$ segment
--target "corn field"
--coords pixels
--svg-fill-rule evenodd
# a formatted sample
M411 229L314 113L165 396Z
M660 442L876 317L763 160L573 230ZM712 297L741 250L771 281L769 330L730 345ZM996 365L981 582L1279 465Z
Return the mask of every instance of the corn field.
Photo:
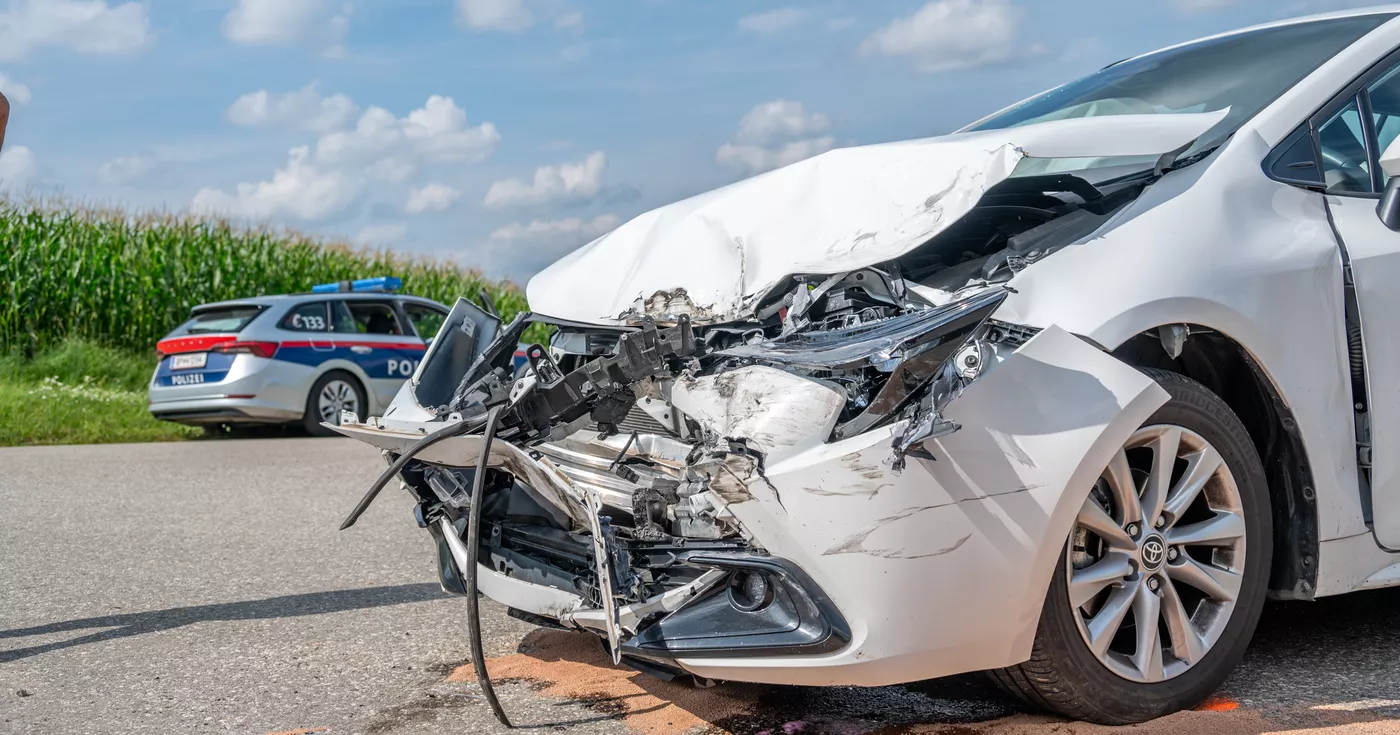
M486 280L478 273L453 264L331 244L292 233L263 229L241 229L223 221L171 215L131 215L115 210L87 210L0 202L0 352L31 353L77 338L132 351L151 351L158 340L186 318L192 305L267 294L307 292L313 284L391 274L403 279L404 291L451 305L461 295L475 300L484 289L507 319L526 306L521 291L509 282Z

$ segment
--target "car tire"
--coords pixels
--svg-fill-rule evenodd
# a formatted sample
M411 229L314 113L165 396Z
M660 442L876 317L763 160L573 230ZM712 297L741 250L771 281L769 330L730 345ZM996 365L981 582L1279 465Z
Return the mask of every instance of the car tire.
M339 424L339 411L334 411L332 416L325 416L322 411L327 402L335 403L338 399L341 406L356 413L361 419L365 419L368 408L366 392L358 379L350 373L338 369L323 374L313 385L308 395L301 426L312 436L324 437L337 436L336 432L322 425L323 421Z
M1143 370L1172 396L1133 437L1178 426L1186 452L1203 445L1186 446L1188 434L1216 451L1227 473L1210 475L1195 502L1203 502L1172 516L1170 499L1159 516L1172 525L1157 533L1141 524L1136 583L1127 578L1114 582L1083 605L1076 605L1093 586L1078 583L1099 576L1086 573L1071 591L1071 577L1099 561L1084 561L1087 549L1104 548L1103 562L1116 548L1080 523L1091 511L1087 503L1066 543L1048 589L1029 661L990 673L995 682L1024 703L1068 717L1109 726L1138 723L1199 705L1226 680L1243 656L1265 603L1272 558L1272 525L1268 487L1258 453L1241 421L1220 398L1198 382L1172 372ZM1206 593L1192 607L1183 601L1200 591L1181 580L1193 572L1185 566L1221 570L1220 560L1237 559L1242 550L1242 569L1218 590L1223 601L1237 581L1239 588L1225 622L1219 620L1223 603ZM1200 538L1202 512L1215 528L1220 517L1232 514L1230 533L1243 521L1243 535L1225 547L1176 545L1174 540ZM1159 658L1153 663L1151 647L1138 643L1152 628L1137 629L1138 609L1153 617ZM1185 472L1197 466L1174 461L1166 498L1188 485ZM1117 496L1109 489L1108 469L1087 501L1107 508ZM1119 623L1097 624L1098 615L1122 608L1113 595L1128 596L1133 601ZM1210 621L1213 642L1202 651L1191 651L1190 644L1211 639L1199 632L1197 618ZM1131 483L1145 498L1152 473L1133 468ZM1239 502L1224 503L1232 479ZM1095 652L1090 640L1107 641L1108 650ZM1159 612L1147 596L1139 609L1139 594L1150 594L1158 600ZM1132 624L1094 639L1094 632L1127 625ZM1160 565L1156 574L1148 574L1151 557ZM1140 452L1131 439L1124 453ZM1146 551L1154 535L1158 544L1154 553ZM1098 611L1086 619L1087 609L1097 604ZM1132 644L1130 653L1114 651ZM1108 521L1120 518L1110 511Z

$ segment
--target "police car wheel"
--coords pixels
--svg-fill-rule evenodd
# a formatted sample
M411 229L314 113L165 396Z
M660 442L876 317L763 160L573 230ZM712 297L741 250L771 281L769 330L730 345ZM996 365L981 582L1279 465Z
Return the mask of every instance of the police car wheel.
M302 423L307 432L315 436L334 436L335 432L322 426L322 422L338 425L342 411L349 411L363 419L368 406L364 389L354 376L344 371L331 371L320 377L312 387L309 393Z

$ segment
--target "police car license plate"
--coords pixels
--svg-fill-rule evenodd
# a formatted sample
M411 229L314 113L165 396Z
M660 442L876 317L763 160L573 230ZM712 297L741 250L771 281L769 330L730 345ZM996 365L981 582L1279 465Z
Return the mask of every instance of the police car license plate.
M188 354L176 355L172 357L171 370L177 370L201 368L205 367L207 363L207 353L194 353Z

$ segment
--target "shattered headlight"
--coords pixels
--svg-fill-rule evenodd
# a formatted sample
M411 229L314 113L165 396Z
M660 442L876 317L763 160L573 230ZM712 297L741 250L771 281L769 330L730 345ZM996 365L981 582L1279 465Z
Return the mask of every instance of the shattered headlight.
M968 384L979 376L992 355L982 339L988 318L1010 293L1004 288L991 288L939 307L909 313L860 326L834 330L797 333L734 347L718 353L722 356L749 359L807 373L818 379L855 374L868 377L851 393L859 411L836 427L833 439L845 439L900 419L909 419L909 429L894 442L898 460L906 453L916 453L924 440L958 428L942 420L940 411Z

